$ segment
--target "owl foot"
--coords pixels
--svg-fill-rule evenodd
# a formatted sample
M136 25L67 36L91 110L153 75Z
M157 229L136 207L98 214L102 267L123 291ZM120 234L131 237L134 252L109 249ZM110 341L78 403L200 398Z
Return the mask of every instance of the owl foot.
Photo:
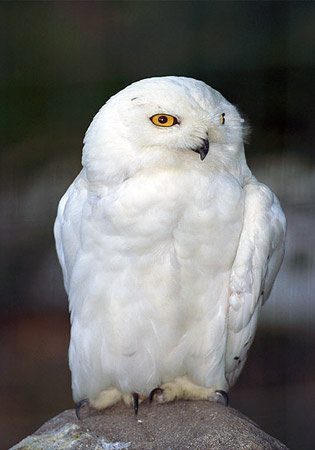
M76 406L75 412L78 420L81 420L80 411L81 407L86 403L88 402L88 399L84 399L80 401L79 401Z
M122 401L128 406L133 406L136 415L137 414L140 403L144 400L144 396L137 393L129 394L124 394L115 388L109 388L111 389L104 390L99 393L97 397L89 401L91 405L98 410L107 408L115 404L120 401Z
M90 399L90 404L95 408L99 410L109 407L122 400L122 399L126 402L122 393L115 388L112 388L101 391L98 395L98 396L91 400ZM131 404L131 401L127 403Z
M185 376L181 377L177 377L174 381L163 384L161 387L153 389L150 394L149 399L150 403L155 398L157 402L162 403L170 402L178 399L191 400L204 400L216 402L223 404L227 407L229 401L227 393L222 390L217 390L200 386L193 383Z

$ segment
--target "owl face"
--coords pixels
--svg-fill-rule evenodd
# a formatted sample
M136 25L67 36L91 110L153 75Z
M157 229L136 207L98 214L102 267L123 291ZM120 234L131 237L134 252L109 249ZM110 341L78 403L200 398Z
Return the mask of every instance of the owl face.
M200 81L183 77L156 77L142 80L132 84L109 99L95 117L86 134L83 156L83 164L98 177L118 171L122 174L120 178L145 167L159 165L204 164L229 164L232 168L242 149L242 120L235 107L231 104L217 91Z
M144 80L133 84L112 98L108 105L116 108L119 119L128 132L130 141L135 143L138 148L147 148L162 147L166 149L189 150L195 150L202 147L207 140L211 147L211 143L228 143L232 141L238 141L242 139L242 120L233 105L226 101L222 95L201 81L180 77L164 77Z

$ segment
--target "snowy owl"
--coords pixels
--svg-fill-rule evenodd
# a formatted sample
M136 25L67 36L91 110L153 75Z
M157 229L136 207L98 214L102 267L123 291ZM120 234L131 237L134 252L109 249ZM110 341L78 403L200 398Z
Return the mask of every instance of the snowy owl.
M71 312L71 333L69 356L74 401L80 405L84 400L100 410L122 400L138 409L139 402L146 398L164 402L180 399L227 401L227 392L239 376L254 336L261 307L268 297L282 261L284 252L285 218L277 198L269 188L256 180L247 166L243 146L244 122L234 106L218 92L205 84L192 78L170 76L145 79L132 84L112 97L95 116L85 135L81 171L60 201L54 229L58 256L62 269Z

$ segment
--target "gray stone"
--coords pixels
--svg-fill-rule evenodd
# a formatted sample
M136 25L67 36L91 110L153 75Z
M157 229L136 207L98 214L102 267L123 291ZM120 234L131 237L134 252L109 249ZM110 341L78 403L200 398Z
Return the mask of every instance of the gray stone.
M74 409L65 411L46 423L33 434L14 446L11 450L38 450L42 449L59 450L64 449L87 450L109 450L136 449L147 450L151 449L182 450L188 449L201 450L209 449L214 450L283 450L288 448L274 438L262 431L257 425L237 411L229 407L225 407L220 404L203 401L178 401L173 403L163 404L149 404L145 402L140 405L138 416L134 414L133 409L119 403L108 409L101 411L97 411L85 405L81 410L81 420L77 420Z

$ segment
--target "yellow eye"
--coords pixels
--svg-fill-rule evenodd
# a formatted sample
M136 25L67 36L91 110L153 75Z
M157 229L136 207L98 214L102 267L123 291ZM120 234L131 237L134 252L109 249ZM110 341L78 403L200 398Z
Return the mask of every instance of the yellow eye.
M224 125L225 123L225 113L222 113L220 116L220 124Z
M154 125L165 127L170 127L178 123L178 120L174 116L166 114L157 114L153 116L150 119Z

